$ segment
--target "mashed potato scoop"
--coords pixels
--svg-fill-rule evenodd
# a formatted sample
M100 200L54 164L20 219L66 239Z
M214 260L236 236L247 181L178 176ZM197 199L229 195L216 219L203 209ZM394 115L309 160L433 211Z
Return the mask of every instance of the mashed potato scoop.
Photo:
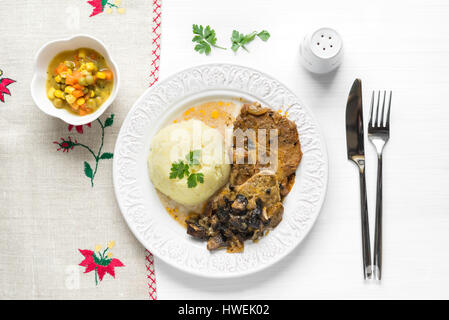
M206 125L201 121L194 119L172 124L160 130L153 138L148 159L149 175L156 189L182 205L197 205L207 200L229 180L230 166L225 148L223 137L219 131ZM189 181L189 176L194 182Z

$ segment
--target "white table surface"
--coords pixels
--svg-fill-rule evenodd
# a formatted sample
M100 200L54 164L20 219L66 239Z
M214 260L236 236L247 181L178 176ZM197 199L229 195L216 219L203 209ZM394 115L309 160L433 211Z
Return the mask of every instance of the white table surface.
M329 181L326 199L317 223L304 242L282 261L264 271L247 277L222 281L208 280L186 274L156 260L159 299L214 299L283 298L287 299L330 298L388 299L393 298L449 298L449 248L449 104L446 99L449 85L449 1L434 1L282 1L252 0L248 1L164 0L162 10L162 36L161 79L192 65L215 62L229 62L256 68L274 76L293 90L312 110L320 124L326 141L329 158ZM391 137L384 154L384 262L382 283L364 282L362 274L358 171L347 159L345 136L345 104L350 87L355 77L360 77L363 82L366 121L371 89L393 89ZM343 38L345 54L343 63L337 72L323 76L312 75L299 66L299 43L304 34L322 26L329 26L338 30ZM217 31L218 43L229 46L229 38L233 28L245 33L266 28L272 36L267 43L256 41L249 45L250 53L214 50L208 58L193 51L191 27L192 23L210 25ZM366 140L368 202L373 236L376 178L376 157L372 145Z

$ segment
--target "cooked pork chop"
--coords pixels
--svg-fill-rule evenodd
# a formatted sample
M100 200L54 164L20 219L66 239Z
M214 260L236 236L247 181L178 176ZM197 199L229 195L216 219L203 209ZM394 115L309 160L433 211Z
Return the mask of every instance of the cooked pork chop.
M245 104L242 108L239 115L234 123L234 132L239 129L243 131L250 129L257 131L259 129L266 129L267 136L265 140L267 144L266 148L268 156L271 156L269 146L270 142L269 139L270 129L278 129L278 152L277 156L278 162L278 167L276 171L276 176L280 185L280 190L282 197L286 196L289 192L293 184L296 170L301 160L302 154L296 124L279 113L267 108L263 108L258 104ZM259 163L259 158L255 164L248 164L247 160L245 164L233 165L230 178L230 183L234 185L240 185L253 175L258 172L263 168L268 166ZM248 146L252 142L248 142L245 146L244 155L247 159L248 153ZM238 156L238 151L233 154ZM258 146L258 142L254 143Z
M207 248L211 250L227 248L228 252L239 252L243 251L245 239L257 240L269 230L276 227L282 219L283 211L282 199L288 194L294 182L295 173L302 156L296 125L284 116L268 108L263 108L258 104L251 105L245 104L242 108L239 115L234 123L234 133L240 129L244 131L248 129L267 129L266 148L268 157L278 156L276 171L268 171L269 164L262 164L258 160L252 164L248 164L248 158L254 150L261 148L261 144L251 136L246 139L243 150L237 150L236 142L233 146L234 158L229 183L215 196L208 203L202 215L193 216L187 219L187 233L194 237L208 241ZM278 129L278 149L276 154L270 154L270 129ZM242 157L245 163L239 164L236 157Z

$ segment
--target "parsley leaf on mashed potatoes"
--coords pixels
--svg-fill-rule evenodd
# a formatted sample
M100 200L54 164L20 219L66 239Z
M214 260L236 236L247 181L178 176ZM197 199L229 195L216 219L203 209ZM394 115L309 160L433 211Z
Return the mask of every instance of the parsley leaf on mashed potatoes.
M225 149L223 137L218 130L208 126L201 121L193 119L172 124L160 130L154 137L151 144L148 162L150 177L155 187L161 192L180 204L187 205L196 205L207 200L228 181L230 170L230 166ZM181 159L185 159L188 161L195 162L192 168L195 179L196 186L189 188L188 175L183 175L182 179L170 179L171 165ZM191 153L193 150L201 150L199 157ZM185 155L191 155L187 160ZM190 181L191 186L194 182Z

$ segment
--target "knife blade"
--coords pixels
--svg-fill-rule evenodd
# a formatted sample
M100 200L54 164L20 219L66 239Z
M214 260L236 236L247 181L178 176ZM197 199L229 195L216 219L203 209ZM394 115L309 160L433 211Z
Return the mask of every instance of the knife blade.
M372 273L369 227L366 190L365 167L364 142L363 110L362 99L362 84L360 79L356 79L351 88L348 98L346 109L346 131L347 151L348 159L354 162L359 169L361 214L362 244L363 265L364 279L371 279Z
M348 157L349 160L357 161L357 159L364 159L364 136L363 119L362 94L361 79L356 79L353 84L349 94L347 103L346 112L346 134Z

